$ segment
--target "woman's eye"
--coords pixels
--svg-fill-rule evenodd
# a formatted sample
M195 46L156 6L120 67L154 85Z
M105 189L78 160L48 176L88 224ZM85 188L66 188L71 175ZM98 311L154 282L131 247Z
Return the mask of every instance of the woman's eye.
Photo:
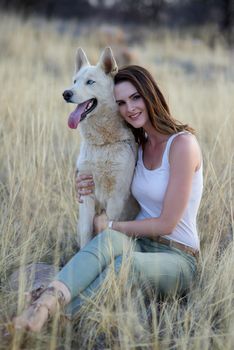
M123 105L124 102L117 102L118 107L119 106Z
M88 84L86 85L91 85L95 83L96 82L92 80L88 80L86 83Z
M135 100L140 98L142 96L138 95L134 95L133 98L134 100L135 98Z

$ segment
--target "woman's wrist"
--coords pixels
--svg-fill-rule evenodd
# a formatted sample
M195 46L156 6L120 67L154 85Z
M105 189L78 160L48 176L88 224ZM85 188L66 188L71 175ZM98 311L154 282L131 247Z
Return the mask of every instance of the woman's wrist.
M131 230L129 233L128 226L130 223L131 222L117 221L113 221L112 224L112 229L116 231L118 231L125 234L126 235L130 237L134 237L136 236L135 233L131 233Z
M113 228L113 221L108 221L108 228L111 229Z
M127 234L126 227L126 222L124 222L108 220L107 224L107 228L109 229L113 229L113 230L121 232L129 236L133 236L135 235Z
M124 233L125 233L123 230L124 228L122 224L124 223L117 221L113 221L112 224L112 228L113 230L118 231Z
M116 221L109 220L108 223L108 227L109 229L118 230L118 222Z

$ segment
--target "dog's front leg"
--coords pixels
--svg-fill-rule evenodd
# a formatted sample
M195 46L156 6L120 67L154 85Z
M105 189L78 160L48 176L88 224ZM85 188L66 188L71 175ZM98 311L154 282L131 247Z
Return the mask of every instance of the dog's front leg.
M91 194L82 196L83 203L79 204L79 218L77 227L78 229L78 241L81 249L89 242L92 237L93 233L93 222L95 214L95 194L93 193ZM91 161L87 161L87 155L90 155L90 150L87 149L87 145L82 144L79 157L77 161L77 169L79 169L79 175L88 175L93 173L92 170Z
M107 204L106 213L109 219L112 220L118 220L120 219L122 215L121 216L124 206L125 202L125 198L122 198L118 195L114 196L114 195L108 200Z
M78 238L80 246L80 248L83 248L88 242L92 238L93 230L93 222L95 214L95 198L94 194L90 194L92 195L87 195L83 197L82 198L83 202L79 207L79 211L78 232Z

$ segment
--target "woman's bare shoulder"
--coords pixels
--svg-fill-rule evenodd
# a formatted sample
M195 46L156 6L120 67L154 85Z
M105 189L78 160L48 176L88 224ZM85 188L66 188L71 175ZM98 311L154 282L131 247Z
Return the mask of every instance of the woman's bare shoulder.
M185 134L181 134L174 138L173 142L172 143L169 158L170 162L176 155L179 155L183 160L183 158L187 159L187 157L192 157L195 163L196 167L196 169L198 169L201 163L202 158L201 153L200 147L196 137L193 134L189 133L183 133Z
M188 149L186 148L193 150L191 149L199 150L200 147L197 139L196 136L190 133L186 133L176 136L172 142L171 148L174 149Z

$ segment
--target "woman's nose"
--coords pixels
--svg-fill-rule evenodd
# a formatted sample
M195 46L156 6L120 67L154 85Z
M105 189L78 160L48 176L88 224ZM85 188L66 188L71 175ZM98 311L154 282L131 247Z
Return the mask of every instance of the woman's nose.
M133 112L135 110L135 106L131 103L127 103L127 111L129 112Z

